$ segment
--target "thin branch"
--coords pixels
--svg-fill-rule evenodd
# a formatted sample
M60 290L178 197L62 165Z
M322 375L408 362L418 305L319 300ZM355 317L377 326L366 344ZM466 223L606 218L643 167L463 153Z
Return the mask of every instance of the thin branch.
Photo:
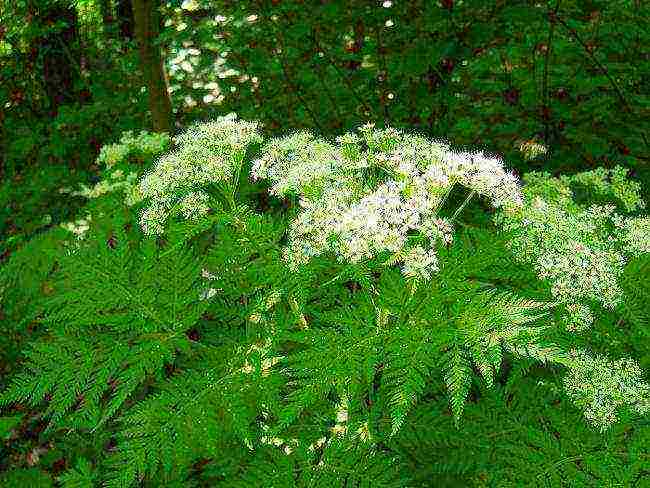
M555 20L566 29L571 36L584 50L587 55L600 70L603 75L607 78L620 100L632 114L634 111L632 106L628 101L619 85L609 72L606 66L594 55L590 49L578 34L576 30L568 25L561 17L555 15ZM641 136L646 146L650 147L650 144L646 135L642 130Z
M556 23L557 15L561 4L561 0L557 0L555 8L553 12L549 12L548 16L549 22L549 30L544 61L544 66L542 92L544 108L548 110L549 103L548 82L549 72L550 56L552 51L553 39ZM548 118L543 115L544 123L544 141L548 146L549 140L549 123Z
M285 57L281 56L279 58L281 66L287 82L291 89L310 116L315 125L321 134L325 134L323 128L318 120L318 118L301 94L298 86L293 81L286 66ZM276 36L281 40L282 46L281 45L282 54L286 53L286 47L284 38L279 29L274 29L276 32Z
M315 34L314 35L314 40L315 40L317 49L324 54L324 56L332 67L336 70L338 74L348 87L353 96L357 101L357 102L363 106L364 110L370 114L374 112L359 95L354 88L348 77L342 72L336 63L321 46Z

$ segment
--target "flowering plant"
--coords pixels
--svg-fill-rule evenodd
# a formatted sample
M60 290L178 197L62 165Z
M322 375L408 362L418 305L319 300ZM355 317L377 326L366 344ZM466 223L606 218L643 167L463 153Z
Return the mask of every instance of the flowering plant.
M256 487L271 473L277 486L292 486L286 477L299 468L306 483L333 486L343 466L359 466L364 477L381 475L383 486L401 486L409 474L380 448L412 434L410 412L442 387L448 391L450 412L457 426L479 378L488 388L499 389L513 364L537 362L566 372L562 389L592 425L605 432L621 415L643 415L650 410L650 387L633 359L610 359L601 351L589 351L576 335L611 313L639 328L645 325L647 311L625 282L641 279L631 264L648 256L648 225L637 185L627 181L622 170L588 172L560 179L532 172L521 181L499 159L483 152L455 150L448 143L369 124L329 142L302 131L264 142L257 124L228 117L195 125L175 138L173 150L159 156L137 184L107 185L87 191L104 211L83 222L86 238L75 243L74 251L53 257L51 293L32 312L47 331L28 351L24 369L0 398L0 405L47 403L44 413L53 428L116 437L117 449L101 469L108 486L132 486L145 476L158 484L184 479L199 459L215 459L229 451L250 469L245 475L229 470L229 480ZM267 194L286 203L272 211L254 211ZM579 190L591 198L613 198L620 205L579 203ZM246 173L256 185L269 184L260 194L252 191ZM494 222L476 217L488 213Z

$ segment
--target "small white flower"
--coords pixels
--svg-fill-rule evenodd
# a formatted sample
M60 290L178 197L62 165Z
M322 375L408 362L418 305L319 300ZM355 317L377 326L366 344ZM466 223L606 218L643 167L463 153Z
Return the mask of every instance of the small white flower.
M202 278L210 280L214 280L217 279L217 276L209 272L207 269L203 268L202 269L201 274Z
M312 443L308 448L308 450L312 452L316 450L316 449L320 449L327 441L327 437L322 437Z
M203 301L208 300L212 298L218 294L218 293L223 290L214 288L210 288L203 291L200 296L199 299Z
M248 319L251 323L259 324L262 320L262 316L258 313L254 313L250 315Z
M200 7L197 1L198 0L184 0L182 4L181 5L181 9L189 11L194 11L199 9Z
M337 411L336 422L338 423L342 423L347 422L348 418L348 413L347 408L343 407Z
M201 216L207 214L210 209L208 205L209 197L206 193L200 192L191 192L181 199L180 204L179 202L180 209L185 219L191 220L195 220Z
M434 250L426 250L420 246L415 246L417 247L410 248L402 258L403 263L402 272L406 277L419 279L427 281L431 278L431 274L436 272L439 270L437 257Z

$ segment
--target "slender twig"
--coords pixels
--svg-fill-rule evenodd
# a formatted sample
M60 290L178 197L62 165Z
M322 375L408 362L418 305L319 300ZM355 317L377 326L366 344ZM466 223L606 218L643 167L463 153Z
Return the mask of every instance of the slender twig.
M315 125L321 134L325 133L316 115L303 97L297 85L293 81L289 73L284 55L286 52L286 45L284 38L281 33L280 30L276 29L276 36L282 41L281 49L283 56L279 56L281 66L287 82L291 89L310 116Z
M545 54L542 87L542 92L544 109L548 109L549 105L548 80L549 74L550 57L552 50L554 33L556 24L557 15L561 4L561 0L557 0L554 11L548 13L549 25L549 30ZM548 146L549 140L549 121L543 112L544 128L544 141Z
M563 27L564 27L571 36L584 50L587 55L599 69L603 75L607 78L620 100L630 113L634 112L632 105L628 101L619 85L604 64L594 55L592 51L578 34L576 30L568 25L565 20L558 16L555 16L555 20ZM650 144L646 135L642 130L640 134L646 146L650 148Z
M344 82L348 87L351 93L358 103L363 106L364 110L370 114L372 114L372 110L360 96L354 88L350 80L340 69L336 63L322 47L319 42L314 32L314 39L316 44L316 48L322 53L329 63L336 71L339 76Z

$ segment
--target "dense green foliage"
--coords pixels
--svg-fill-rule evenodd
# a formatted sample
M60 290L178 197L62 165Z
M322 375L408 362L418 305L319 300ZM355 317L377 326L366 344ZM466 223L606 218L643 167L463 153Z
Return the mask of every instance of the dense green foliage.
M224 2L214 9L207 7L215 3L196 1L197 9L184 14L177 10L174 26L183 30L169 34L186 60L194 58L181 44L190 40L202 53L221 41L227 67L236 71L222 80L223 110L237 112L242 118L266 121L267 129L282 132L285 127L307 127L330 136L369 121L413 129L462 144L485 145L500 152L519 169L525 167L516 147L520 141L537 138L550 146L548 169L563 170L622 159L647 174L642 163L648 159L649 58L642 52L649 39L646 26L650 11L646 2L621 1L509 2L456 1L320 2ZM200 84L193 94L198 103L206 92ZM182 79L195 80L198 75L180 70Z
M650 196L648 104L648 4L635 1L482 2L476 1L239 1L175 0L161 4L161 47L178 134L150 133L149 91L143 84L129 0L0 0L0 413L0 487L174 486L275 487L387 486L646 486L650 477L650 386L650 225L642 202ZM457 157L436 138L500 153L524 183L484 155ZM433 192L436 211L429 215L423 189ZM367 222L386 217L400 223L372 228Z
M132 179L116 184L134 164L127 160L148 148L158 154L167 148L147 135L124 135L121 143L102 150L103 181L81 192L90 198L85 219L48 231L24 247L3 268L4 305L17 332L34 329L21 366L0 398L5 408L20 405L5 421L9 439L32 421L24 412L36 409L43 434L55 440L68 433L57 449L74 455L74 464L60 479L66 487L101 480L108 486L132 486L140 479L148 486L330 486L345 482L373 486L422 486L428 476L421 471L427 455L441 483L516 482L579 476L572 472L504 465L503 471L488 469L478 447L471 463L463 453L457 462L439 450L478 429L489 438L497 428L514 435L500 449L532 449L517 436L544 435L560 411L549 411L544 422L530 420L528 430L501 425L516 422L508 408L529 419L529 408L561 408L563 419L577 415L570 398L605 434L598 434L576 418L568 435L582 437L597 451L606 435L616 444L606 476L622 484L643 476L644 454L635 451L648 435L638 414L647 410L647 387L628 365L610 387L597 361L566 354L574 347L609 354L613 346L599 342L598 335L615 333L628 344L614 356L643 356L642 343L630 339L646 334L647 254L642 253L623 270L622 303L610 312L588 299L598 318L593 326L594 339L567 330L564 300L553 300L553 278L539 281L533 268L516 262L509 248L513 232L502 234L484 217L487 207L470 201L458 231L448 245L436 245L439 268L430 276L400 273L397 262L407 263L407 253L381 253L355 264L324 254L291 266L282 248L300 238L291 229L305 204L256 210L262 188L246 182L245 174L261 175L265 159L252 160L261 149L253 127L228 119L192 128L175 139L175 150L164 155L137 185ZM382 155L412 141L405 135L363 128L364 146L341 145L354 161L381 161ZM638 205L638 186L621 182L610 185L585 172L575 179L586 185L586 199L609 192L621 197L620 210ZM568 213L587 208L575 203L559 181L539 175L526 186L524 212L541 195L551 202L557 189ZM330 176L301 172L299 178L267 168L285 191L324 196ZM309 160L296 158L290 137L263 145L261 155L282 154L297 166L320 161L308 148ZM164 215L158 239L142 234L157 200L177 202ZM585 384L561 383L563 367L578 375L591 370L595 398ZM193 200L197 211L186 211L186 199L166 196L164 192L206 191L207 200ZM632 472L616 470L622 452L628 452L638 467ZM590 466L579 475L586 485L604 476L597 466ZM391 176L389 171L377 180L365 179L369 191ZM621 427L610 428L612 414L622 416ZM13 483L28 472L13 471L6 474ZM313 139L314 151L329 150L326 143ZM471 179L465 183L479 191L486 183ZM504 215L515 220L520 213L505 206ZM647 241L623 241L637 247L647 246ZM554 367L536 370L538 362ZM635 429L630 440L624 426ZM619 329L624 320L631 334ZM458 201L454 192L444 200ZM193 154L214 160L192 159Z

